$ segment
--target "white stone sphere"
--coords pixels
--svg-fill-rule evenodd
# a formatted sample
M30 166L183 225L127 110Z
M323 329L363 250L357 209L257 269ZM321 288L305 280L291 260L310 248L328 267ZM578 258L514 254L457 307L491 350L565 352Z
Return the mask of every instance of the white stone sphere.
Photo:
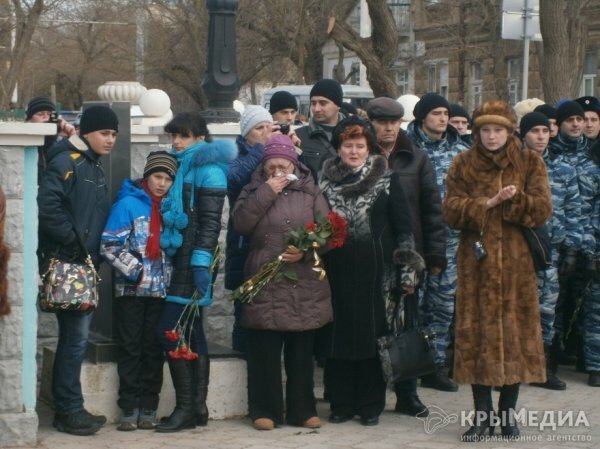
M170 111L171 102L167 93L159 89L149 89L140 97L139 106L145 116L156 117L163 116Z
M418 96L411 94L406 94L401 96L396 100L404 107L404 112L403 121L409 122L415 119L413 112L416 103L420 100Z
M233 101L233 109L237 112L241 114L245 110L245 106L241 101L236 99L236 100Z

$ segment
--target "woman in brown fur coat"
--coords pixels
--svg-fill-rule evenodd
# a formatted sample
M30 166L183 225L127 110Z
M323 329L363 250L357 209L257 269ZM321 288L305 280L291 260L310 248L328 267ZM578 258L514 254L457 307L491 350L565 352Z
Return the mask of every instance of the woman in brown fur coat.
M455 382L472 384L476 413L475 423L463 436L463 440L476 441L487 431L493 434L493 407L491 397L491 386L501 386L499 405L502 436L513 437L519 434L514 415L520 382L546 382L536 279L532 258L521 228L541 226L550 216L552 211L550 192L544 162L533 150L520 150L520 143L514 135L516 116L511 107L503 101L491 101L482 105L473 115L473 147L455 158L447 178L447 193L443 203L444 218L451 227L461 231L458 253L458 286L456 294L456 324L454 378ZM475 248L476 242L483 244L486 254Z
M0 317L6 315L10 312L10 306L8 301L7 288L7 275L9 254L9 250L4 241L4 225L5 221L6 199L4 193L0 187Z

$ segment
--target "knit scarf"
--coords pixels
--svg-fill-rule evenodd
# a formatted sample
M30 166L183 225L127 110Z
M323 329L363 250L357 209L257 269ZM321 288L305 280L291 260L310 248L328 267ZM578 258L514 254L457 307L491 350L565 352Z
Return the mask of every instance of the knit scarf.
M146 256L151 260L156 260L161 257L160 236L162 226L161 207L162 196L157 196L152 193L148 187L147 180L143 180L141 184L142 188L148 194L152 201L151 212L148 235L146 246Z
M183 238L181 231L187 227L189 220L187 215L184 211L182 194L183 196L183 191L184 179L191 169L193 158L205 143L204 141L200 141L180 152L171 151L171 155L175 157L178 161L179 167L173 184L167 195L162 202L161 208L164 227L160 239L160 245L169 256L173 256L177 250L183 243ZM192 188L190 198L190 208L193 208L194 198L194 188Z

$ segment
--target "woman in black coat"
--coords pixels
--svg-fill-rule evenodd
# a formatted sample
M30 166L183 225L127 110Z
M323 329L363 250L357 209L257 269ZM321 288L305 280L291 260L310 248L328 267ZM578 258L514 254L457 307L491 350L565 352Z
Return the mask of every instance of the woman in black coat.
M332 209L348 221L348 235L344 246L329 252L324 258L331 286L334 311L334 321L330 330L329 352L325 370L325 384L331 404L330 422L339 423L360 415L362 425L376 425L385 404L385 384L377 355L376 340L387 332L386 303L397 291L411 292L414 287L414 280L398 280L401 266L420 273L424 265L423 259L414 249L410 213L397 175L387 169L387 161L381 156L371 154L375 148L375 140L369 125L358 117L350 117L340 122L334 130L332 142L338 151L338 157L325 162L321 175L320 186Z

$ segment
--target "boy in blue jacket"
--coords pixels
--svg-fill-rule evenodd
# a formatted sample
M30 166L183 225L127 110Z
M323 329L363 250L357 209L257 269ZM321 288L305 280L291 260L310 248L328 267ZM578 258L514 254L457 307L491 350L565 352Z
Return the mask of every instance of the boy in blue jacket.
M115 323L118 352L119 395L118 404L123 411L118 430L153 429L162 381L164 359L161 346L156 339L157 324L162 311L171 273L171 262L160 246L162 220L160 212L161 202L173 183L177 169L177 160L165 151L155 151L148 156L142 180L125 180L112 209L102 236L100 253L115 271Z

